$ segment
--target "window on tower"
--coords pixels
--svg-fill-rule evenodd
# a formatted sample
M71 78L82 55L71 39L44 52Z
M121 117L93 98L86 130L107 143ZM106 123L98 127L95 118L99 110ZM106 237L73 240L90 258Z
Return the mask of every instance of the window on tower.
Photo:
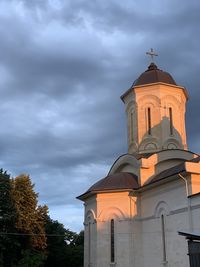
M151 135L151 109L152 108L148 107L147 112L147 118L148 130L148 134Z
M133 141L133 112L131 112L130 117L130 140Z
M173 135L173 120L172 109L170 106L169 110L169 114L170 126L170 135Z

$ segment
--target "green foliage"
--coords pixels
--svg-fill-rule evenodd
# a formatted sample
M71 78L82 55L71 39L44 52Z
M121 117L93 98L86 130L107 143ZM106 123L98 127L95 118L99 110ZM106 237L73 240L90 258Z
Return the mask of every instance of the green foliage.
M72 232L68 230L73 237L72 239L71 237L71 242L69 243L68 244L66 248L66 267L82 267L83 265L84 239L84 233L82 230L79 234L75 233Z
M82 232L81 230L79 234L77 234L77 237L75 241L75 245L78 246L84 246L84 232L82 229Z
M84 235L83 230L78 234L67 229L60 223L51 219L47 214L48 212L48 206L38 206L38 195L34 190L34 186L31 181L29 176L25 175L21 175L12 180L5 170L0 169L0 267L75 267L83 267L83 251Z
M12 190L12 196L14 200L16 210L18 215L16 223L16 227L20 232L31 235L28 237L27 235L24 239L24 249L31 248L31 247L40 250L44 250L46 247L45 224L45 220L48 209L47 206L38 206L38 194L34 190L34 186L31 181L29 176L25 175L21 175L12 180L13 185Z
M46 233L50 236L47 236L47 246L48 256L45 265L45 267L52 267L56 266L63 267L82 267L83 265L83 244L84 242L83 231L78 234L69 230L64 228L64 226L57 221L53 221L48 216L46 227Z
M44 266L44 262L46 258L46 257L43 253L33 250L24 250L26 251L22 251L22 257L21 259L15 267L42 267Z
M48 256L45 265L45 267L52 267L57 266L62 267L66 267L65 260L66 262L66 240L67 234L65 229L62 224L61 225L58 221L54 221L49 217L47 218L46 229L47 237L47 246Z
M68 260L68 266L73 267L81 267L83 266L83 262L84 246L84 231L81 231L79 234L75 233L73 243L72 245L71 243L69 247L68 245L68 249L67 251L71 253L71 258L70 255L67 256Z
M0 231L3 232L7 230L10 230L10 227L13 231L13 223L15 222L16 218L16 213L13 201L10 194L11 190L10 176L5 172L1 169L0 170Z
M6 172L1 169L0 170L0 260L1 266L5 267L9 267L13 264L17 257L17 253L19 248L20 248L20 244L17 238L17 236L13 236L9 234L12 233L16 233L15 222L16 224L17 215L11 194L11 184L10 177Z

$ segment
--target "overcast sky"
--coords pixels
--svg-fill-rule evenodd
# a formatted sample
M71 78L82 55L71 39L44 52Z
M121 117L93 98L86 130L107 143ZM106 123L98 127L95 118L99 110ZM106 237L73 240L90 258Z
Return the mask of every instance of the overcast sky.
M170 72L177 83L187 87L190 97L187 109L187 132L189 149L200 153L200 142L199 138L200 124L199 114L200 90L200 0L145 0L50 0L0 0L0 166L14 176L24 173L29 174L40 197L40 204L48 204L51 217L65 224L66 228L77 231L83 228L83 205L76 197L88 189L94 182L107 174L111 165L119 155L127 152L125 111L120 96L130 87L133 82L147 67L150 60L145 54L152 46L159 55L156 59L156 63L160 69Z

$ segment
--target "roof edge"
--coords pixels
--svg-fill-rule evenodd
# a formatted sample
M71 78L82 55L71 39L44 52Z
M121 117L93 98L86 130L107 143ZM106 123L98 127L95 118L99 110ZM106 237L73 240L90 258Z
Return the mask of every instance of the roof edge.
M189 95L187 90L186 87L178 85L170 84L162 82L155 82L157 83L152 83L141 85L131 86L125 93L120 96L120 98L124 103L124 98L133 90L139 88L140 88L156 85L165 85L169 87L173 87L178 89L182 89L185 95L187 100L189 99Z
M97 194L106 193L112 193L127 192L131 192L139 190L137 189L123 188L125 189L109 189L99 190L95 190L83 193L83 194L75 198L78 199L82 201L83 201L88 198Z

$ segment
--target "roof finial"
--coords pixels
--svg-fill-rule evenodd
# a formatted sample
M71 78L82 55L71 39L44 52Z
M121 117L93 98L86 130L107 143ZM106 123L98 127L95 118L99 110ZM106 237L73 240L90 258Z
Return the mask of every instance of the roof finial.
M154 58L152 57L157 56L159 55L157 54L153 51L153 47L152 49L151 47L150 52L146 52L147 55L151 56L151 61L154 62Z

